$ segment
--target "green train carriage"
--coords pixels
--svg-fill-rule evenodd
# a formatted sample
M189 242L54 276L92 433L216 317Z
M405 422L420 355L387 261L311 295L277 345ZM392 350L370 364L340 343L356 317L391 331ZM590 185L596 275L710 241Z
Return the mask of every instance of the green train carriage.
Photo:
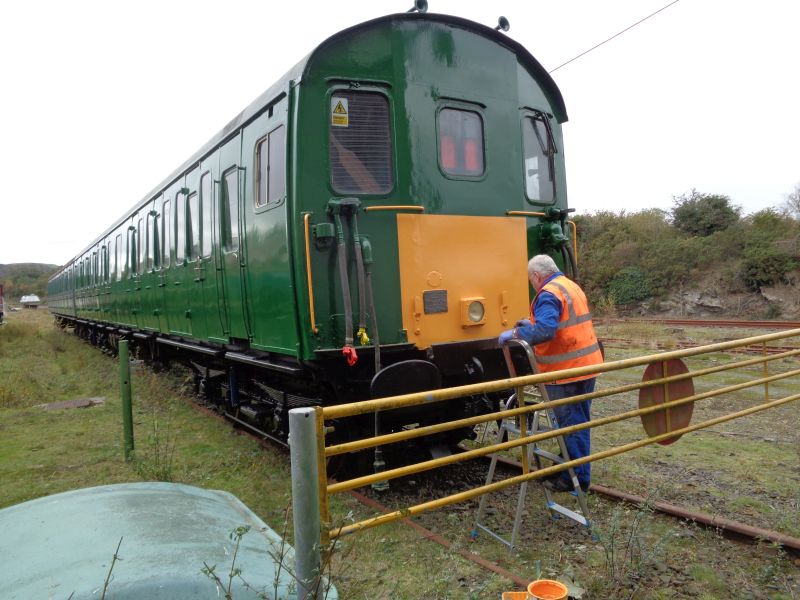
M288 409L299 405L344 402L439 385L463 384L507 375L495 338L529 310L525 267L528 256L545 250L574 270L566 221L567 208L561 124L568 118L560 92L546 71L524 48L497 30L453 16L407 12L366 22L331 36L271 87L202 148L50 280L50 305L58 320L99 345L113 346L122 335L133 340L143 357L184 362L195 370L199 391L224 406L230 416L277 438L285 439ZM439 419L440 407L385 419L384 428ZM495 399L475 398L446 404L449 411L468 414L491 409Z

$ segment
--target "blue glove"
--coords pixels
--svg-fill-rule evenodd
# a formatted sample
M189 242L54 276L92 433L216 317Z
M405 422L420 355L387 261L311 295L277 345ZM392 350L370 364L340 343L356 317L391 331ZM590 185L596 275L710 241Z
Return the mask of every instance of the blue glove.
M498 339L499 346L502 346L507 343L511 338L512 340L514 333L514 329L508 330L501 333Z
M531 326L532 324L529 318L525 318L525 319L518 320L515 325L515 327L520 327Z

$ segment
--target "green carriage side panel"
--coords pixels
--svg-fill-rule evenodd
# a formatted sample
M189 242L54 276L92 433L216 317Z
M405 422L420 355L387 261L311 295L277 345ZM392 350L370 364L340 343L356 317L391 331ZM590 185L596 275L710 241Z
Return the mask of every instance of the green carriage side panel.
M292 226L295 280L305 283L307 272L302 213L311 212L312 229L310 257L318 332L311 331L307 286L298 284L299 325L303 344L303 358L313 359L318 351L343 346L342 296L335 249L315 239L313 226L332 222L326 211L328 201L350 195L336 193L330 182L328 149L331 97L339 90L355 89L383 94L389 101L394 184L389 194L357 195L363 208L375 205L423 205L426 214L470 215L480 217L505 215L507 210L542 211L526 199L521 127L524 107L549 115L556 144L561 147L560 123L567 119L560 93L550 77L522 46L489 28L454 17L412 14L391 16L364 23L336 35L319 46L309 58L298 93L295 168L296 209ZM401 344L407 341L402 322L396 213L391 212L358 213L358 233L368 238L374 250L373 282L382 344ZM457 108L479 114L483 123L485 171L479 178L445 176L439 164L437 116L442 108ZM557 207L567 207L562 152L556 156ZM537 219L528 219L529 255L541 250ZM354 325L358 323L356 273L351 255L348 269L354 312Z

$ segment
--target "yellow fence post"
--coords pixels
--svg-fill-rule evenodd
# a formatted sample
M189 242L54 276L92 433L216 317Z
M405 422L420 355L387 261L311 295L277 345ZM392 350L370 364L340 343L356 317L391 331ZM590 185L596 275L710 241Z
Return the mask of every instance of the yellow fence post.
M764 401L769 403L769 382L767 381L764 385ZM763 364L763 377L769 377L769 372L768 361L764 360ZM762 356L766 359L767 355L767 349L766 342L762 342Z

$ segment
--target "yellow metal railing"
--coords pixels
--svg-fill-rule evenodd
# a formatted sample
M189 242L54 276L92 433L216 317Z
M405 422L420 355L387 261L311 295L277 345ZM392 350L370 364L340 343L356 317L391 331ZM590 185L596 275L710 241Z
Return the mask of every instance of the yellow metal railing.
M800 356L800 348L767 355L767 342L795 338L800 342L800 328L754 337L610 362L601 365L500 380L316 409L318 476L323 543L328 543L332 538L471 499L475 497L576 466L616 455L800 399L800 393L774 400L769 399L769 383L800 376L800 368L770 374L768 363ZM663 411L665 415L666 432L560 464L533 471L524 468L522 475L385 514L346 526L330 529L331 519L328 499L330 495L510 449L520 448L524 457L526 445L558 436L613 423ZM330 457L511 417L586 400L612 396L655 386L664 386L664 403L592 420L586 423L530 435L523 430L518 438L501 443L472 449L462 453L333 483L327 481L326 460ZM605 373L647 365L661 362L660 378L597 390L591 393L532 405L521 405L517 408L386 434L325 447L325 422L373 412L415 406L484 393L515 389L593 373ZM764 385L764 401L755 406L695 424L672 430L669 415L672 408ZM669 398L668 387L670 383L759 364L763 365L761 377L676 399ZM761 356L668 376L666 361L731 350L761 343Z

